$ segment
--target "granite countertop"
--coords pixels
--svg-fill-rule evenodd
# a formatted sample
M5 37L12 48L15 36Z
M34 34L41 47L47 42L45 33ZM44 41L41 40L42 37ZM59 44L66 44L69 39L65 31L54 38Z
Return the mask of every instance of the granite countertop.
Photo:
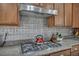
M21 55L20 51L21 53L20 45L13 45L15 46L10 46L0 47L0 56L20 56Z
M20 45L8 46L0 47L0 55L14 55L27 56L37 56L44 55L55 52L63 50L72 48L73 45L79 44L79 39L77 38L73 38L69 39L63 39L61 43L62 45L63 46L53 48L40 51L30 52L23 54L22 55L21 49L21 45L19 44Z
M44 55L55 52L63 50L72 48L73 45L79 44L79 39L75 38L71 39L63 39L61 43L62 45L63 46L53 48L40 51L32 52L26 53L21 55L30 56L34 56L38 55L36 56Z

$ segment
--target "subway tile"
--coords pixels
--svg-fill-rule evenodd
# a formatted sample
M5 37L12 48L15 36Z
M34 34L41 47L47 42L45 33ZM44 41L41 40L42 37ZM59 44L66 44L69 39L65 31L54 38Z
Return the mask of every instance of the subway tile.
M67 27L56 27L48 28L47 25L47 19L45 18L31 17L21 16L21 17L20 21L21 19L20 26L21 27L10 27L12 26L8 27L4 26L5 27L0 27L0 33L3 32L8 32L9 35L11 35L11 37L9 36L8 40L14 40L16 39L17 40L21 38L27 38L25 39L32 38L36 35L39 34L43 34L44 37L51 37L52 33L55 33L55 35L57 31L58 32L62 34L63 36L67 35L71 35L73 30L71 28ZM12 35L13 35L13 36L12 37ZM13 38L14 39L12 39L12 38Z

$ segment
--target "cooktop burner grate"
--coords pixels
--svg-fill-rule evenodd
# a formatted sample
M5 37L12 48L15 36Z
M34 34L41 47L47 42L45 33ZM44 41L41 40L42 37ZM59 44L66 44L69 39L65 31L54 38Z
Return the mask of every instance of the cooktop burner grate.
M35 43L30 44L32 43L28 44L30 43L26 44L28 43L21 44L22 53L25 53L37 51L41 51L46 49L58 47L63 46L59 43L55 43L49 42L45 42L42 44L33 44Z

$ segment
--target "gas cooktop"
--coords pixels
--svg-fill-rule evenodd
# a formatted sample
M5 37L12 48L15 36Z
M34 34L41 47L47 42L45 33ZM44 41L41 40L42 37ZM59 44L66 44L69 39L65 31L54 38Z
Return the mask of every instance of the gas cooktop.
M43 44L39 44L31 43L27 43L21 44L21 47L22 53L26 53L30 52L41 51L47 49L58 47L63 46L59 43L55 43L49 42L44 42Z

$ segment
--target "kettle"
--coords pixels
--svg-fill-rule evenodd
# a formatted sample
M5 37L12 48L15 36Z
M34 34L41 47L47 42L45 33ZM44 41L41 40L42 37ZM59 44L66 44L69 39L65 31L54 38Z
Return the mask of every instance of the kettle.
M38 44L44 43L44 40L43 35L37 35L35 38L35 42Z

